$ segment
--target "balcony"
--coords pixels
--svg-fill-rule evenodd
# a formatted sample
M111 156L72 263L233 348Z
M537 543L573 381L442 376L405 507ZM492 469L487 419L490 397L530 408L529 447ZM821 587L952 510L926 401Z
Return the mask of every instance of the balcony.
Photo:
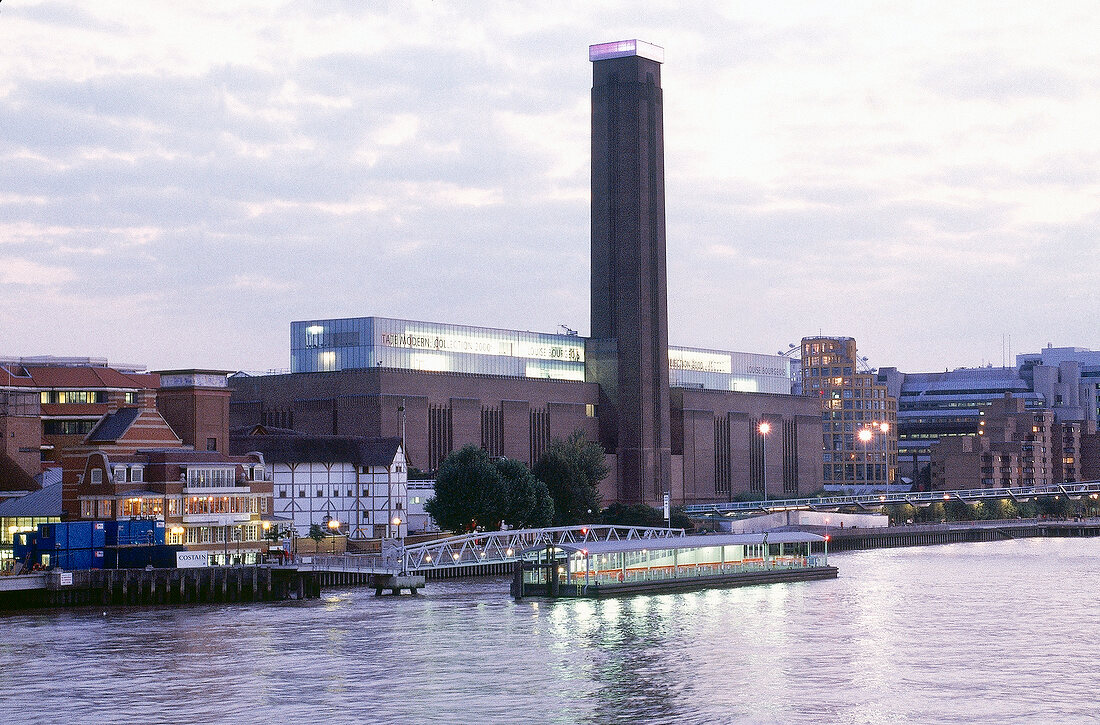
M247 483L237 485L216 487L204 486L185 486L182 492L186 495L202 496L206 497L230 495L233 494L238 495L250 493L250 488Z
M220 513L202 513L198 514L184 514L182 518L184 524L199 524L211 526L225 526L248 523L251 521L254 514L246 513L236 513L232 514Z

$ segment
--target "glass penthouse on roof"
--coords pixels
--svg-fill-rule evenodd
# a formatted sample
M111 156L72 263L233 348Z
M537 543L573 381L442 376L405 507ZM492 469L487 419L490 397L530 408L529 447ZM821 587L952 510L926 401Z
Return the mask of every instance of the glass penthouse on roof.
M320 372L381 367L417 370L585 381L585 338L572 334L554 334L375 317L296 321L291 324L291 373ZM790 361L783 356L682 347L669 347L670 385L677 387L746 392L790 394Z
M551 334L374 317L293 322L291 328L291 372L315 372L383 367L442 372L453 372L583 381L585 377L584 365L584 339L574 335Z

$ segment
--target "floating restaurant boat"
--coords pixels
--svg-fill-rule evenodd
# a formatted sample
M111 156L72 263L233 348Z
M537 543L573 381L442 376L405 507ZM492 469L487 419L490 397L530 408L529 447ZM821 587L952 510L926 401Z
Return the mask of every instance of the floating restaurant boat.
M811 533L789 531L783 532L689 536L665 538L592 541L537 546L523 551L511 588L513 597L605 597L647 592L663 592L837 578L837 568L828 565L827 538ZM824 554L811 554L812 545L824 541Z

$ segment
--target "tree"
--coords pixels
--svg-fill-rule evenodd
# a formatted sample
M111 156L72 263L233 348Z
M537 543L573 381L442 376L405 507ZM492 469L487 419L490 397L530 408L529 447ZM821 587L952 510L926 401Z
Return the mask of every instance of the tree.
M584 432L577 430L565 440L557 439L553 441L532 469L534 476L545 483L553 500L554 508L554 526L565 526L598 521L600 509L599 483L608 475L609 470L605 462L605 452L599 444L588 439Z
M289 527L281 527L277 525L272 525L262 530L262 539L276 543L285 538L290 536L290 531Z
M663 510L644 505L627 505L616 503L610 506L601 513L601 520L604 524L634 526L665 527L670 524L663 517ZM671 527L684 530L689 533L695 530L695 525L686 514L682 508L672 508L671 513Z
M503 520L513 528L537 528L549 526L553 523L554 504L545 483L535 478L525 464L519 460L505 458L495 461L495 465L502 478L506 491Z
M503 478L485 451L472 445L468 445L452 453L441 464L436 477L434 497L425 503L425 509L442 529L458 532L471 532L479 527L491 529L498 528L506 510L506 489Z
M319 544L324 539L326 535L322 527L318 524L311 524L309 531L307 536L315 542L315 544Z
M545 484L535 478L523 462L511 459L491 459L484 450L471 445L453 453L442 463L436 477L435 496L425 504L426 509L441 528L458 532L499 529L503 521L513 528L530 528L548 526L553 522L554 503Z
M601 515L602 523L612 525L643 526L659 527L664 525L663 511L643 504L631 505L615 503L604 510Z

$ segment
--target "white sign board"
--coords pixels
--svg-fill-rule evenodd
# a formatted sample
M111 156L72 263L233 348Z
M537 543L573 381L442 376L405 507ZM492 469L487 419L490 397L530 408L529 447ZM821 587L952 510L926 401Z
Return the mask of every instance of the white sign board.
M666 491L663 498L663 508L664 518L670 522L670 494Z
M176 554L176 564L177 568L194 568L207 567L209 564L209 556L207 552L179 551Z
M71 586L73 583L73 574L70 572L62 572L60 575L60 586Z

